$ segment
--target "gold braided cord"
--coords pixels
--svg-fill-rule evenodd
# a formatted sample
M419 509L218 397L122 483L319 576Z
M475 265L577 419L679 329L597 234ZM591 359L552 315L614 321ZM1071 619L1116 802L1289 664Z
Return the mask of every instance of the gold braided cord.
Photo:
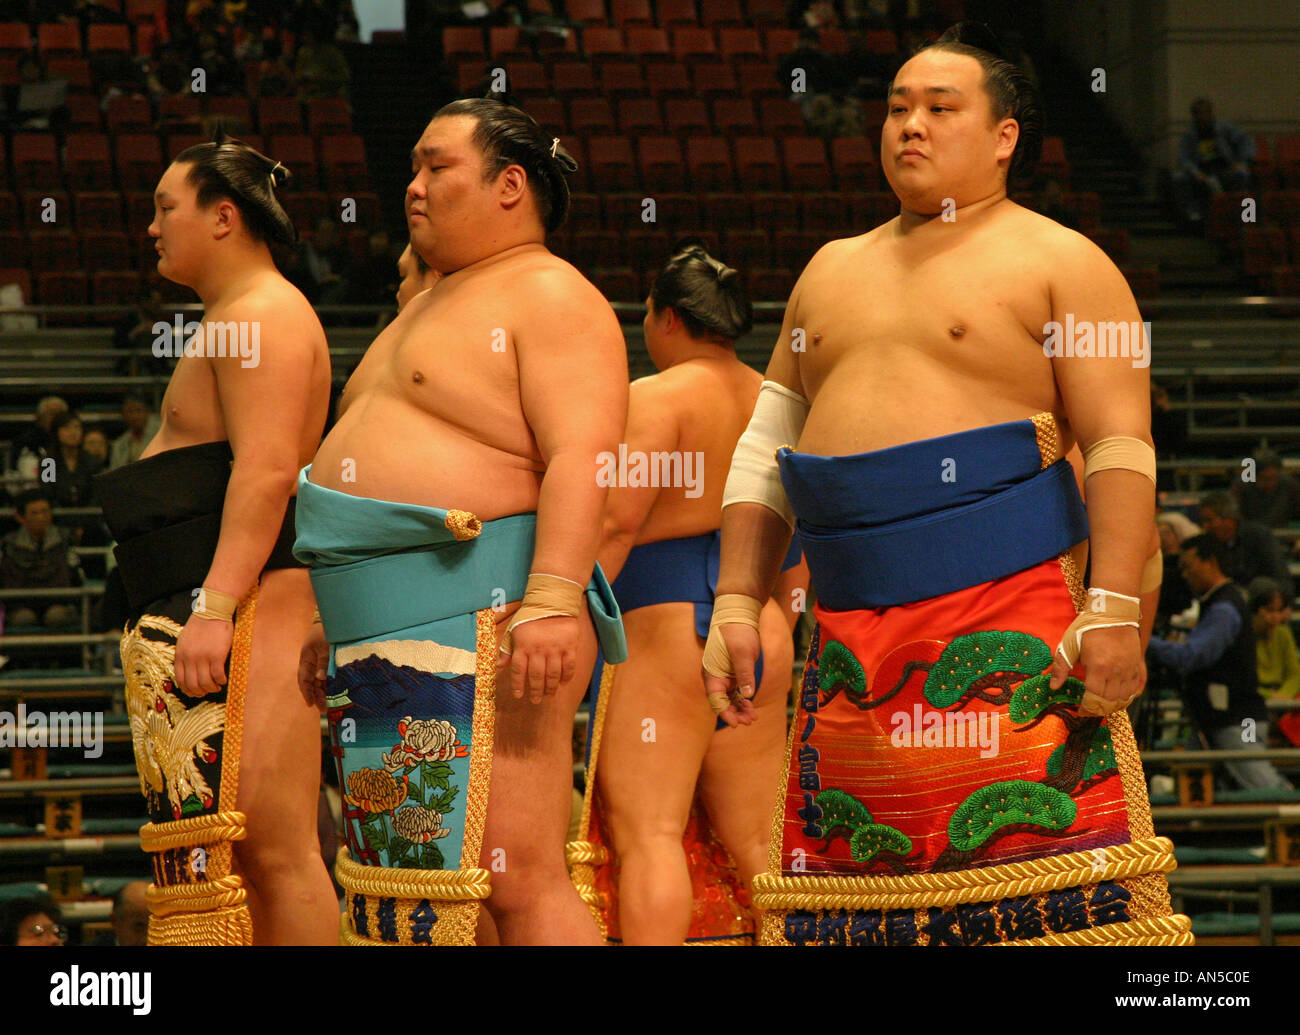
M779 873L781 868L786 800L786 790L793 754L793 749L797 734L802 724L800 720L801 711L799 703L809 667L815 663L811 644L815 642L820 646L820 623L816 623L810 641L810 645L802 672L795 690L796 699L794 719L789 725L783 763L779 776L778 790L770 832L768 851L768 867L770 872Z
M761 873L754 880L754 903L759 909L910 908L994 900L1174 869L1173 845L1167 838L1153 838L1146 841L1103 848L1110 861L1097 867L1095 850L957 872L911 874L889 877L848 877L821 875L794 878Z
M450 901L454 902L487 899L491 890L489 873L486 869L432 870L382 867L359 864L352 860L346 846L341 846L336 859L335 874L339 884L348 892L385 897Z
M1062 457L1057 421L1054 415L1049 412L1042 412L1029 417L1034 425L1036 438L1040 453L1041 463L1041 468L1045 469Z
M374 946L383 947L384 943L357 935L352 929L348 918L346 914L341 917L340 930L340 944L344 946Z
M444 523L445 527L451 532L456 540L463 541L474 539L482 532L482 521L471 512L453 509L448 511Z
M157 917L186 913L191 914L222 908L241 905L247 900L242 879L238 874L231 874L221 878L189 884L165 886L151 885L146 891L146 899L152 914Z
M464 830L460 865L461 871L469 871L479 866L487 813L495 732L495 709L498 645L496 635L495 614L489 607L476 612L475 696L471 722L469 778L466 792Z
M221 778L218 806L236 807L237 803L244 714L248 674L251 660L253 635L260 584L260 580L255 582L244 600L240 603L236 617L230 657L230 673L226 703L226 719L222 743Z
M571 867L578 864L604 864L609 862L609 853L605 847L586 841L567 842L565 847L566 863Z
M575 888L580 899L595 911L602 911L608 904L604 895L589 884L580 884L575 880ZM607 932L602 930L602 934L608 937Z
M200 913L179 912L168 916L151 915L148 928L148 944L159 946L217 946L250 945L254 942L251 918L247 904L231 905Z
M157 824L150 822L141 827L139 833L143 849L147 852L158 852L174 848L191 847L222 840L231 841L246 838L246 815L237 811L225 811Z
M1073 931L1061 932L1018 941L994 943L1001 946L1025 947L1073 945L1158 944L1192 944L1191 919L1183 914L1169 916L1142 918Z

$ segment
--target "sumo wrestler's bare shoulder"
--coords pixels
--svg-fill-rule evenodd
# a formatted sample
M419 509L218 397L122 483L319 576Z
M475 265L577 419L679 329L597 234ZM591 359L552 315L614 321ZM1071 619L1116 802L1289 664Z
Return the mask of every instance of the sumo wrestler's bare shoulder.
M1124 280L1122 274L1105 252L1086 236L1049 218L1015 204L1007 214L1005 227L999 228L999 232L1015 238L1020 256L1030 259L1034 267L1045 272L1050 290L1076 283L1078 278L1101 279L1108 282Z

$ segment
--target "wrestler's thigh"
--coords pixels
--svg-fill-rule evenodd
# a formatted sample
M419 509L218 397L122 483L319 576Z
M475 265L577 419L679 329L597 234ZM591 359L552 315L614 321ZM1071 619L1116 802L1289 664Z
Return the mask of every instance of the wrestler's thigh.
M622 840L646 834L668 834L680 838L687 821L702 758L709 744L716 721L704 694L700 674L702 647L694 628L694 609L691 603L669 603L640 608L624 616L629 648L629 659L617 667L613 691L606 712L596 771L603 812L618 850Z
M243 741L238 794L239 809L248 816L249 842L309 845L315 850L320 779L320 713L304 701L297 685L297 668L302 645L310 626L314 599L305 569L283 569L264 574L259 592L246 698Z
M704 758L700 776L700 794L716 833L729 848L767 839L783 775L784 753L787 737L787 709L793 678L793 644L783 617L772 621L768 610L763 614L762 635L765 668L761 689L754 701L757 719L752 725L714 732Z
M541 858L563 867L563 848L572 808L574 716L585 695L596 657L596 640L593 626L585 617L581 620L574 678L560 685L555 694L534 705L527 695L516 699L511 692L508 669L498 670L493 758L481 864L498 874L510 874L516 862L526 866ZM505 850L505 871L500 870L501 859L492 855L497 848Z

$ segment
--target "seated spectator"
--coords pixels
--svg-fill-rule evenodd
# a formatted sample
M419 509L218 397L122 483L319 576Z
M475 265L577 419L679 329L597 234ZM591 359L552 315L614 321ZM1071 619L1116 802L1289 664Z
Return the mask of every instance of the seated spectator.
M111 918L116 946L147 946L149 914L145 893L150 885L145 881L133 881L122 886L114 897Z
M26 53L20 57L18 65L18 83L4 87L4 98L8 126L12 131L52 130L60 134L66 127L68 115L65 103L68 82L60 79L51 79L45 72L40 59L35 53Z
M194 61L196 68L202 68L206 74L206 92L213 96L232 96L243 94L243 71L235 59L228 40L213 30L204 30L198 35Z
M1293 634L1288 624L1292 611L1276 581L1262 577L1251 581L1248 592L1248 601L1254 624L1259 691L1262 696L1293 698L1300 694L1300 657Z
M1268 711L1258 691L1254 626L1243 593L1223 571L1224 543L1213 535L1203 534L1183 542L1180 560L1181 573L1200 600L1202 615L1184 642L1176 643L1153 634L1147 652L1150 659L1184 676L1183 696L1196 726L1212 748L1248 752L1267 745ZM1265 759L1224 763L1229 774L1240 787L1290 791L1292 784Z
M100 428L96 427L85 431L82 444L83 449L97 464L100 469L107 468L109 459L109 443L106 433Z
M1184 613L1191 607L1195 599L1191 589L1182 576L1179 565L1182 542L1200 533L1200 529L1178 512L1168 512L1157 517L1156 522L1160 538L1163 561L1163 576L1157 613L1157 628L1165 628L1171 619Z
M30 490L20 495L15 504L15 512L20 528L0 538L0 589L66 588L81 585L79 561L70 536L54 526L52 508L48 499L37 490ZM7 615L9 624L57 626L69 624L76 616L75 605L59 602L49 603L38 600L8 601Z
M1280 456L1272 450L1260 449L1255 456L1255 482L1237 482L1233 488L1243 520L1256 522L1270 529L1281 528L1300 520L1300 481L1283 471Z
M118 374L130 376L139 372L170 373L174 359L154 355L155 325L160 322L170 324L175 314L165 308L160 290L154 285L146 285L140 290L134 311L126 313L114 326L113 347L124 354L114 366Z
M1266 576L1277 580L1288 600L1294 599L1294 589L1279 542L1270 529L1254 522L1243 520L1235 497L1226 491L1207 494L1201 501L1201 524L1224 545L1224 572L1243 587L1258 576Z
M1185 453L1188 442L1187 420L1185 412L1172 409L1168 392L1164 386L1152 381L1150 386L1151 396L1151 432L1158 459L1163 460L1175 460ZM1166 468L1157 468L1157 491L1169 491L1175 488L1174 472Z
M341 304L347 301L348 290L349 256L334 219L323 217L317 221L314 235L308 240L301 241L289 265L288 278L299 287L312 304Z
M351 74L350 68L342 52L327 33L319 26L309 22L304 27L295 58L294 71L299 87L299 95L303 101L332 97L348 99Z
M0 946L61 946L67 942L68 930L62 923L62 915L57 905L47 896L10 899L0 902Z
M279 36L272 36L263 40L262 48L263 54L256 71L257 95L261 97L296 97L300 89L291 65L284 59L282 43Z
M68 412L56 417L52 424L52 430L58 439L58 448L54 454L53 480L50 484L54 504L65 507L84 507L90 505L92 496L92 479L101 469L99 464L82 448L84 428L81 418L74 413Z
M1256 153L1256 142L1251 134L1231 124L1215 119L1212 101L1200 97L1191 106L1192 124L1180 139L1177 166L1173 173L1173 190L1179 216L1192 224L1201 224L1207 215L1209 200L1220 193L1248 190L1250 178L1250 164Z
M38 477L40 460L53 455L57 447L57 441L51 429L54 418L69 411L66 401L56 396L47 396L38 402L34 421L16 434L10 445L9 468L20 472L24 478L34 481Z
M145 448L160 428L159 418L152 411L143 394L134 391L126 394L123 401L121 414L126 430L113 441L109 458L109 469L114 469L137 460Z
M833 58L821 50L817 31L806 29L800 33L796 49L783 56L778 63L777 76L785 90L793 100L802 102L816 95L829 93L837 85L837 69ZM801 72L800 81L796 82L796 75ZM802 86L802 90L796 90L796 86Z

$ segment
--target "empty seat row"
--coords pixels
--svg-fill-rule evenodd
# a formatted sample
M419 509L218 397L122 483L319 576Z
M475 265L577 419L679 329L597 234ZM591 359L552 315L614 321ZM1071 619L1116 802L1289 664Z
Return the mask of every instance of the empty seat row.
M536 62L510 62L499 67L469 61L458 66L457 87L462 94L481 93L504 86L509 92L526 98L596 96L612 100L624 97L750 98L766 96L781 97L787 93L777 76L775 63L742 64L736 68L720 64L700 64L688 67L677 64L653 64L645 66L623 63L597 66L581 61L563 61L548 67ZM504 68L504 80L495 72L496 67Z

